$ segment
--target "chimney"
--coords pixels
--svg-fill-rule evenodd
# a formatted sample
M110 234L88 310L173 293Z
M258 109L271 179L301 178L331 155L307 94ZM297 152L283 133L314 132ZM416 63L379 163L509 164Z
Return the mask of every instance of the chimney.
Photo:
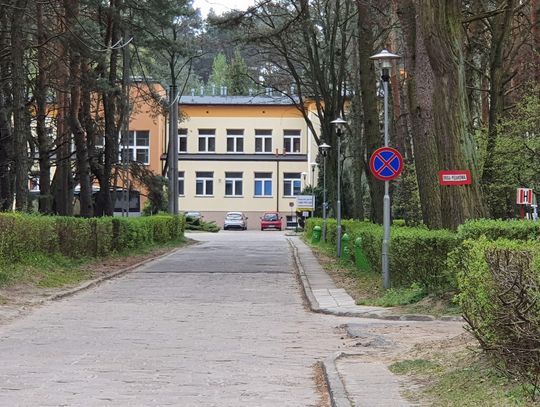
M191 93L192 99L195 95L195 90L193 87L191 90Z
M200 96L204 96L204 90L205 90L204 86L201 86L200 89Z
M212 96L215 96L216 87L215 84L212 84Z

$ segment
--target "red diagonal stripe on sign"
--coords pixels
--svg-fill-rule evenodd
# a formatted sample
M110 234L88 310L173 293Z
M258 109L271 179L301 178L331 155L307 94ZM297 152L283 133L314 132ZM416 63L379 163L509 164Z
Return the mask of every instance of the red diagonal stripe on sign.
M380 159L383 163L383 166L376 172L380 175L382 171L386 168L387 168L394 174L398 173L397 172L390 164L396 157L396 156L397 155L393 154L388 161L384 159L381 155L381 153L378 153L376 157Z

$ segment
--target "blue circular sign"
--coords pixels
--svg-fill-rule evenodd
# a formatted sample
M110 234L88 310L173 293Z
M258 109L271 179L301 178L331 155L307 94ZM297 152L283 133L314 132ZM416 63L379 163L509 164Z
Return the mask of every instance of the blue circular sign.
M372 155L370 159L370 169L374 177L380 180L387 181L391 180L397 177L401 174L403 167L403 159L400 153L396 149L389 147L383 147L376 150Z

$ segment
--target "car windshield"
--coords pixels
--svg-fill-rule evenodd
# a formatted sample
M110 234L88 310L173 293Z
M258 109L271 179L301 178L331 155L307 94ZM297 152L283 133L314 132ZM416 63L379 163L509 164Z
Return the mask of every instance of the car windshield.
M227 214L227 219L242 219L242 218L241 214L235 213L233 214Z
M271 221L277 220L278 218L277 214L265 214L264 216L264 220Z

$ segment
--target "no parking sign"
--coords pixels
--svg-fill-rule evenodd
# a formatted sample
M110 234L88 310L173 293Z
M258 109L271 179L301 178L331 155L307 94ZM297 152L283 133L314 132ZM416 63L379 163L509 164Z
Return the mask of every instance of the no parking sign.
M389 147L383 147L376 150L372 155L370 159L370 169L374 177L383 181L388 181L397 177L401 174L403 167L403 159L400 153L396 149Z

